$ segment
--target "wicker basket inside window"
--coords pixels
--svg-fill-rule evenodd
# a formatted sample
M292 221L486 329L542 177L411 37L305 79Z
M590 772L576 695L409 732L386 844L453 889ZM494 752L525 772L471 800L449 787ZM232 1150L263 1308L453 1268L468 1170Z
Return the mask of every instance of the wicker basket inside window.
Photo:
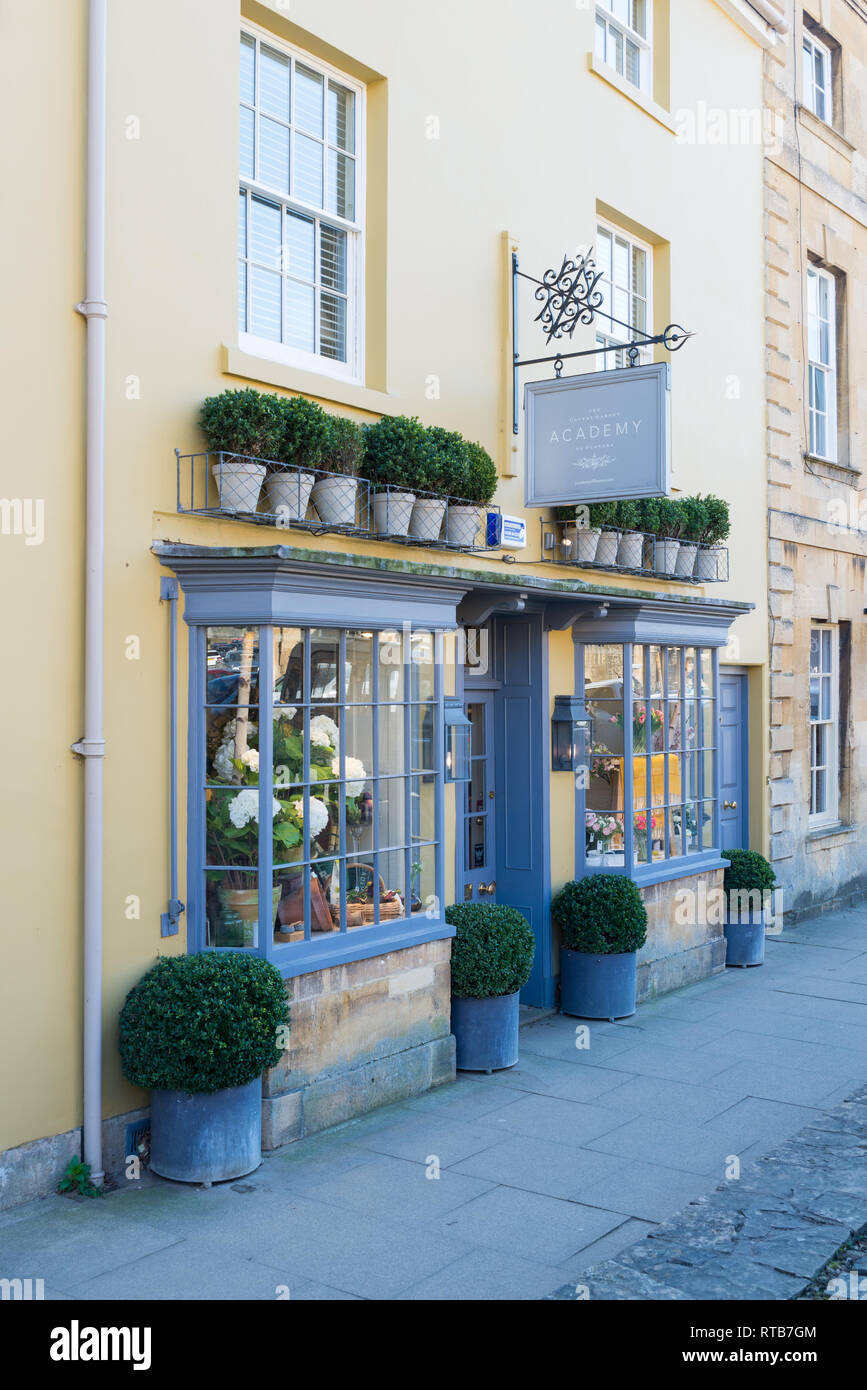
M354 902L346 901L346 920L347 928L374 923L375 902ZM404 905L399 895L389 901L382 901L385 890L384 880L379 876L379 917L380 921L395 919L404 916ZM329 908L333 922L339 927L340 919L340 905L331 903ZM358 866L369 870L372 881L373 873L372 866Z

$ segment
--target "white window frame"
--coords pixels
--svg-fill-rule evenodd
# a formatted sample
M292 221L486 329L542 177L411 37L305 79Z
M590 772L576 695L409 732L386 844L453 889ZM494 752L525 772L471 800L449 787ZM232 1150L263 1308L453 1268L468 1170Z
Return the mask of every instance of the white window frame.
M807 267L807 347L808 369L808 420L809 426L808 455L831 462L837 461L837 386L836 279L833 274L812 263ZM818 374L824 377L825 411L819 409L815 385ZM821 417L825 423L825 449L822 453L817 446L817 422ZM827 329L828 361L822 360L821 331L823 327ZM815 285L815 309L813 305L813 285Z
M645 0L647 34L643 37L632 25L634 0L596 0L594 39L594 51L598 60L614 70L622 79L648 95L652 92L653 15L653 0ZM639 80L636 84L627 74L625 52L627 40L639 49ZM623 49L623 68L619 68L609 55L612 39L620 38ZM629 7L629 22L614 11L622 6ZM605 26L605 40L600 53L600 25Z
M831 49L815 37L812 31L805 29L802 38L802 68L801 72L803 105L820 120L829 125L833 125L833 57ZM825 81L823 86L816 82L816 58L821 59ZM824 111L819 111L819 96L820 92L824 106ZM809 65L804 61L809 56Z
M319 312L319 222L346 232L346 342L347 360L343 362L247 332L238 327L239 346L245 352L283 364L355 384L363 384L364 364L364 327L366 152L366 87L342 71L294 46L281 41L265 28L246 21L240 26L239 37L244 34L257 44L257 72L259 46L263 44L288 57L292 64L292 88L294 101L295 63L300 63L353 92L355 96L355 217L350 220L306 202L294 194L290 195L241 173L238 159L239 190L247 197L248 239L251 196L259 196L282 207L284 228L287 209L311 218L316 222L316 305L317 323ZM327 174L323 172L324 195L327 199ZM327 118L323 141L328 145ZM236 253L236 266L244 259ZM239 304L236 310L236 323L240 319ZM249 307L249 282L246 300Z
M597 218L595 257L599 269L599 243L600 233L604 233L625 243L629 249L630 267L630 285L632 280L634 251L639 250L645 254L646 275L645 296L638 296L645 301L645 329L639 336L651 336L653 331L653 247L605 219ZM629 330L618 324L611 324L601 309L597 313L597 325L603 325L607 320L609 331L597 326L596 341L598 347L623 346L624 351L600 354L597 363L597 370L609 370L629 366L629 361L626 351L631 336ZM639 349L641 363L651 362L652 350L646 346ZM630 286L629 321L633 319L633 292ZM605 275L599 286L611 285ZM612 294L612 311L614 307ZM633 329L633 333L641 331Z
M810 733L810 804L809 825L814 828L837 824L839 818L839 626L827 624L813 624L810 629L811 647L814 634L819 634L820 666L814 673L811 653L809 665L810 695L809 711ZM818 727L825 727L828 731L826 742L827 762L819 766L816 761L816 741L814 730ZM826 785L825 810L820 812L815 811L817 778L820 771L824 774ZM823 684L826 680L830 685L829 717L821 718ZM819 719L814 719L812 713L812 684L814 679L818 679ZM830 656L829 669L825 669L822 634L830 634Z

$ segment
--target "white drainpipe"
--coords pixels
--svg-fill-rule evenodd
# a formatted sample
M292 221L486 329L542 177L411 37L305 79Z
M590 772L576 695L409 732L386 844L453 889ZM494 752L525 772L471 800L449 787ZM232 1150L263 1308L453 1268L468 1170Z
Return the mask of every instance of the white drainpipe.
M106 148L106 48L107 0L89 0L86 249L86 300L75 307L87 321L86 487L85 688L84 736L72 749L84 759L83 970L83 1161L91 1166L91 1181L100 1186L104 1178L102 1153L103 761L105 746L103 734L104 529L105 437L105 323L107 308L104 295Z

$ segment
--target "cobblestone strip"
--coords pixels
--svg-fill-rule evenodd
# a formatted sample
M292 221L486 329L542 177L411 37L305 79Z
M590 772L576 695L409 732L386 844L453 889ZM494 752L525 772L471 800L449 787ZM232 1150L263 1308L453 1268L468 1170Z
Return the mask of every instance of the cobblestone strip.
M832 1111L814 1121L750 1167L743 1178L721 1184L714 1192L702 1197L615 1258L591 1267L579 1275L580 1283L565 1285L547 1297L556 1300L786 1300L798 1297L839 1248L867 1222L867 1087L863 1087Z

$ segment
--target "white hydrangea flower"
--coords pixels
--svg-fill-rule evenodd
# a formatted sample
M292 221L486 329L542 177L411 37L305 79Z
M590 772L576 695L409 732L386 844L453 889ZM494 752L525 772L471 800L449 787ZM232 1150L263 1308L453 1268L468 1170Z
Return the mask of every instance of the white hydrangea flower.
M259 772L259 750L251 748L246 751L242 760L245 765L252 771Z
M252 820L258 821L259 815L259 792L257 788L246 788L235 796L229 806L229 816L235 828L243 828ZM272 816L277 816L282 809L276 798L272 798Z
M312 718L310 724L310 736L311 742L319 746L337 749L339 742L339 730L335 722L328 715L320 714Z
M216 774L221 780L229 781L233 779L235 771L231 754L231 745L224 743L218 749L213 760L213 767Z
M358 797L363 791L367 774L362 761L354 757L346 756L345 761L345 777L350 778L360 778L362 781L347 781L345 791L347 798ZM332 759L331 768L334 777L340 777L340 760L338 755Z
M319 798L311 797L309 802L310 808L310 830L311 838L315 838L325 830L329 822L329 814L326 806ZM303 800L299 799L293 802L293 809L298 819L303 822L303 813L304 809Z

